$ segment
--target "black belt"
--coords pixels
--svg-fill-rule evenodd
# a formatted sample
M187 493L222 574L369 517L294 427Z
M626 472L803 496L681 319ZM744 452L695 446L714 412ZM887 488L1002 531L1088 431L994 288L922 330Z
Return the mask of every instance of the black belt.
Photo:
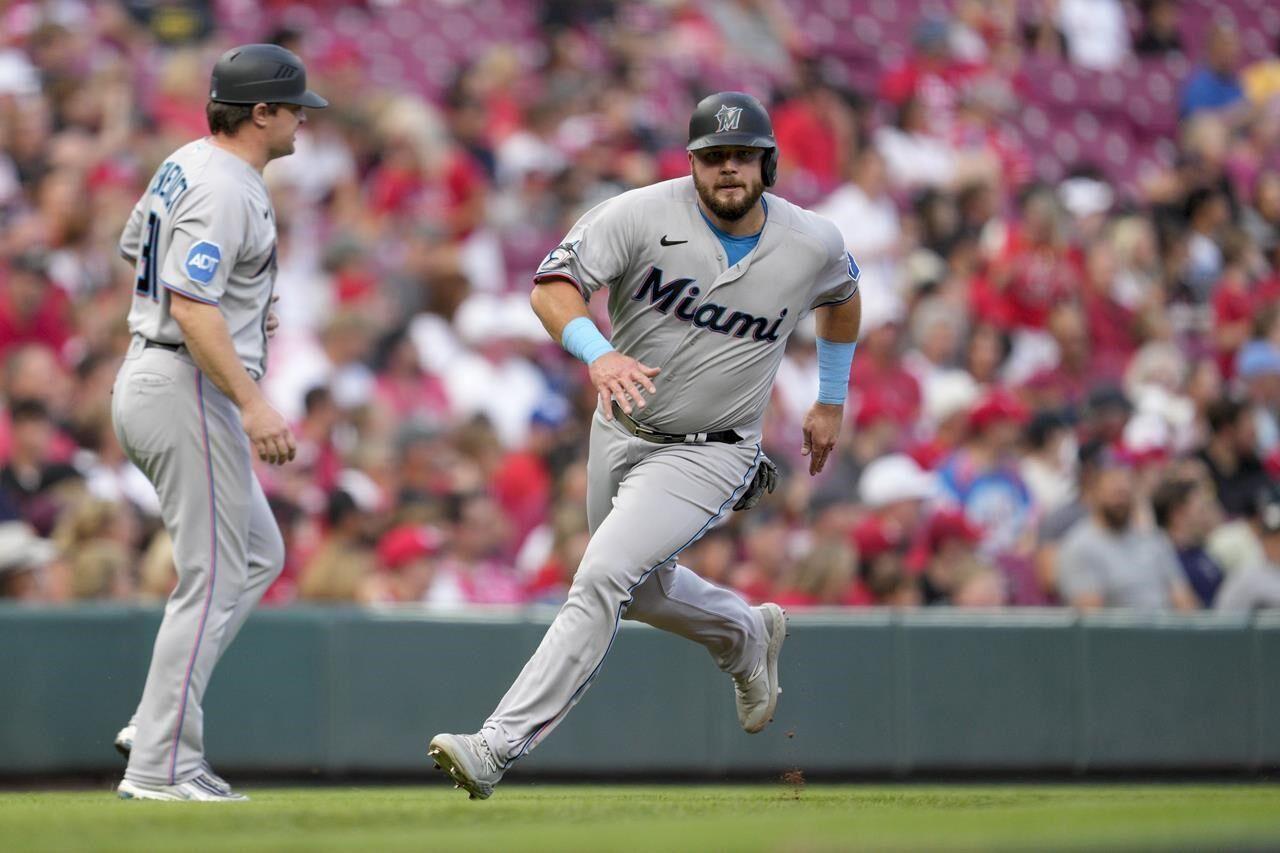
M173 352L178 352L185 347L181 344L174 344L147 339L145 339L144 348L158 348Z
M732 429L706 433L675 434L656 431L644 426L623 411L618 403L614 402L612 406L613 414L622 427L634 436L653 443L664 444L701 443L708 442L736 444L742 441L742 437Z

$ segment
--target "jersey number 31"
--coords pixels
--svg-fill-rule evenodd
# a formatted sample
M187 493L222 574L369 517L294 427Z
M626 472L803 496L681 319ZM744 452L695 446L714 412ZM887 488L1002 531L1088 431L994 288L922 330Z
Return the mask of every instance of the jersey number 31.
M146 230L146 236L141 250L138 263L138 274L136 280L136 293L141 296L148 297L154 300L158 300L157 289L156 250L160 227L160 218L157 213L151 212L148 219Z

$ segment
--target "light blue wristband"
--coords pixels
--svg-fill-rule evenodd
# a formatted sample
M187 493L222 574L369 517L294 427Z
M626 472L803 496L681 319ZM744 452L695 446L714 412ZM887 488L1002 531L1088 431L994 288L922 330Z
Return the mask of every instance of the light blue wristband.
M601 356L615 350L588 317L578 317L567 323L562 333L562 346L570 353L588 365Z
M847 397L851 364L856 347L856 342L843 343L829 341L820 337L816 338L819 372L819 387L818 402L826 404L842 405Z

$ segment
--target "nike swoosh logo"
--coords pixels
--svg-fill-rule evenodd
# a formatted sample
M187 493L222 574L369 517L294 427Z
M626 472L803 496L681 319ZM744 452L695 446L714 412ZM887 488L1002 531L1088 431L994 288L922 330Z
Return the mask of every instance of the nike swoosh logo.
M660 244L665 247L666 246L670 246L682 244L689 242L688 240L668 240L665 234L660 240Z

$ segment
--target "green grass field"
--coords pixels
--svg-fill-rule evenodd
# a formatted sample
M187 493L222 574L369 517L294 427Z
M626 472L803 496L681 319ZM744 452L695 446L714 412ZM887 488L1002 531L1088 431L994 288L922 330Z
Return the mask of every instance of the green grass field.
M253 802L238 804L178 804L117 801L110 792L0 793L0 847L6 850L353 850L368 853L387 850L829 850L1280 849L1280 785L994 785L880 786L842 785L701 787L693 786L508 785L487 802L473 802L442 784L418 787L248 789Z

